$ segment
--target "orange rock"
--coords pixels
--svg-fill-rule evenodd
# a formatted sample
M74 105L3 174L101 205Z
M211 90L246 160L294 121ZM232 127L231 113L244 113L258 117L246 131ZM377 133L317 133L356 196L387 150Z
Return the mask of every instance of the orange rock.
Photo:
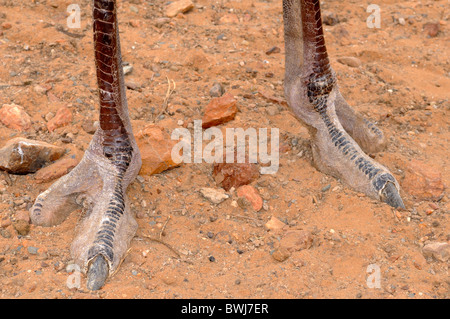
M142 167L140 171L140 175L150 175L159 173L163 171L181 165L174 162L171 155L172 149L177 142L172 140L169 135L161 127L151 124L146 127L136 134L136 139L142 158Z
M272 252L272 257L276 260L280 262L282 262L289 258L291 256L291 252L286 248L284 247L280 247L276 249L275 249L273 253Z
M210 103L206 106L203 118L202 119L202 127L205 129L214 126L219 125L234 119L236 114L238 110L236 105L236 101L232 95L228 93L220 97L212 99Z
M439 23L433 22L429 22L423 25L423 29L429 37L436 37L440 31L440 27Z
M200 69L208 67L210 65L214 64L214 62L211 56L207 56L202 49L193 49L185 52L185 59L184 57L183 65L187 67L191 67L195 70L196 69Z
M433 242L424 246L422 251L424 256L427 258L433 257L438 260L444 262L445 262L450 259L450 244L445 242Z
M441 173L437 170L420 161L413 159L406 168L405 177L402 183L402 186L405 191L416 198L424 200L436 200L440 198L445 188L443 183Z
M227 190L227 191L233 187L237 188L240 186L249 184L260 176L258 164L254 163L250 163L247 156L245 163L237 163L237 154L238 153L234 152L235 158L233 163L226 163L226 154L224 155L224 159L223 163L218 163L214 164L213 169L212 175L216 182L216 184Z
M248 200L255 211L259 211L262 207L263 205L263 201L260 195L258 190L254 187L250 185L243 185L237 189L237 193L238 197L242 197Z
M57 128L65 126L71 123L72 119L72 112L66 107L61 107L53 118L47 122L47 127L50 133L51 132L53 131Z
M16 174L22 174L33 173L35 172L45 165L58 159L64 154L65 150L64 148L55 146L47 143L18 137L10 140L6 143L4 147L0 149L0 169Z
M3 23L2 24L2 28L5 30L11 29L12 27L11 23L5 22Z
M361 60L355 57L341 57L337 59L338 62L345 65L355 68L357 68L361 66L362 64Z
M194 3L190 0L180 0L171 3L167 6L166 11L166 16L170 18L177 16L180 13L185 13L194 8Z
M1 228L6 228L11 225L12 225L12 223L10 219L9 218L7 219L1 220L0 225Z
M273 231L283 230L282 229L287 226L286 224L279 219L273 216L272 216L270 220L265 224L265 228L268 230Z
M21 131L27 130L31 128L31 119L29 115L25 111L22 107L13 103L14 104L4 104L0 110L0 118L2 123L9 128Z
M313 242L313 237L310 231L304 230L291 230L286 233L280 241L280 246L287 248L290 251L297 251L310 248Z
M237 15L235 14L229 13L231 14L226 14L219 19L220 24L235 24L239 23L239 19Z
M73 157L68 157L59 160L52 164L41 169L36 173L35 177L36 183L45 183L56 179L68 173L79 163L80 159L78 157L72 158Z

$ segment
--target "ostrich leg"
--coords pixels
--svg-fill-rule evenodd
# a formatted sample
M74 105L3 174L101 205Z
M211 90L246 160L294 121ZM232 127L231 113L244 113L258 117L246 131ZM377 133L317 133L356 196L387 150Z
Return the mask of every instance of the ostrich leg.
M80 225L80 230L71 247L71 252L75 261L87 275L87 287L92 290L100 289L109 275L115 272L125 254L137 228L137 224L130 210L125 192L130 182L134 180L141 166L141 157L133 135L129 118L123 76L115 0L94 0L93 15L94 46L100 107L99 126L81 162L67 175L58 180L47 190L38 196L31 210L31 220L35 225L50 226L60 223L76 208L83 202L89 206L88 212Z
M350 108L341 95L336 80L336 76L330 65L325 44L322 25L319 0L283 0L283 10L285 31L286 61L285 86L285 93L287 101L297 118L308 126L311 137L314 162L319 170L340 179L356 190L364 193L371 197L385 202L394 207L405 208L399 193L399 184L387 168L381 165L365 154L361 148L367 151L378 151L384 143L384 139L380 131ZM354 141L361 142L361 146Z

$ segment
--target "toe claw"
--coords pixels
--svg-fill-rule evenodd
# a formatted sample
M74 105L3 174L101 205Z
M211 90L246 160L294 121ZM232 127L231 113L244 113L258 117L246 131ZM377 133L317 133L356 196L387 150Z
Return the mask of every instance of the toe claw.
M388 182L382 191L382 201L386 203L395 208L398 208L405 209L405 208L404 204L396 187L393 183Z
M102 255L97 255L94 259L90 265L87 274L87 288L90 290L98 290L103 287L105 282L108 277L109 273L109 267L107 262Z

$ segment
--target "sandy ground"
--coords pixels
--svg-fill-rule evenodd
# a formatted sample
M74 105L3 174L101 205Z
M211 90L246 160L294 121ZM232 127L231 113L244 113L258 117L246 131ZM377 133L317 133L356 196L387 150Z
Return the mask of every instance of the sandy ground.
M48 228L32 226L27 236L19 235L8 221L14 221L18 211L29 209L38 194L52 183L36 184L34 174L2 176L0 218L4 225L0 239L0 298L450 298L449 263L426 258L422 254L423 245L431 241L450 241L449 198L447 190L435 201L420 199L402 190L407 210L398 211L355 192L337 180L313 168L308 132L292 115L283 101L284 52L281 0L196 0L194 9L157 27L154 22L164 16L167 1L120 1L119 15L123 60L133 65L133 71L125 77L132 88L127 93L134 130L138 131L148 123L156 123L171 132L181 120L186 123L202 117L204 107L210 102L209 90L216 81L238 99L239 114L222 127L279 127L283 147L280 156L280 168L276 174L263 176L253 183L264 199L265 207L258 212L235 205L236 195L218 205L211 204L198 193L201 187L216 187L211 164L188 164L151 176L142 176L130 186L128 192L139 226L130 250L118 271L99 292L89 292L85 286L86 278L81 274L79 288L68 288L67 281L75 277L67 269L72 263L69 249L82 213L79 209L60 225ZM373 29L366 26L368 1L323 1L322 8L338 16L340 23L325 26L325 34L332 65L337 73L342 94L356 109L377 122L389 139L388 149L372 156L392 171L402 185L410 160L416 159L441 173L442 183L449 185L448 155L450 74L448 48L449 7L447 1L376 1L381 9L381 27ZM82 128L82 124L97 117L98 104L92 43L91 2L83 0L77 2L81 10L81 29L66 29L67 8L73 1L0 1L0 85L13 85L0 88L0 105L14 102L24 108L34 122L31 130L21 132L0 125L0 146L13 137L21 136L44 141L68 148L70 154L83 154L92 136ZM293 252L284 262L276 261L272 254L288 230L307 230L312 238L311 247ZM66 105L73 113L72 123L51 133L46 129L46 115ZM167 115L160 117L168 86L167 78L176 82L176 89L170 96ZM285 223L287 230L269 232L264 225L274 216ZM337 62L338 57L358 57L362 66L353 67ZM441 32L431 38L423 27L428 22L438 23ZM374 276L371 269L378 269L380 287L372 287L367 281ZM34 89L35 85L52 87L45 95ZM280 47L280 53L266 54L273 46ZM160 238L165 244L152 240L148 236Z

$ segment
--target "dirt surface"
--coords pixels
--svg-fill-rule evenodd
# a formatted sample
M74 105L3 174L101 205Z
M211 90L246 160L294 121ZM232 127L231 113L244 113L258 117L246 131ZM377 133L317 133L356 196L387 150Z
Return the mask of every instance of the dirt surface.
M130 186L128 192L139 227L130 249L119 270L99 292L88 292L84 274L79 288L68 288L67 281L71 275L67 269L72 263L69 251L82 211L78 210L60 225L48 228L32 226L26 235L19 235L14 227L18 212L29 209L37 195L52 183L36 184L35 174L17 175L1 173L0 298L450 298L449 263L423 257L422 247L430 241L445 242L450 240L449 194L446 190L435 200L426 200L402 190L407 210L399 211L353 191L339 181L316 170L313 165L308 132L292 115L283 100L284 51L281 0L196 1L192 10L163 22L157 19L165 16L166 1L119 1L119 15L123 60L134 67L126 78L130 113L135 133L149 123L156 123L170 132L182 122L186 124L202 117L204 107L212 100L209 91L216 81L237 98L239 111L235 119L220 127L280 128L280 168L276 174L260 176L254 183L264 201L264 207L258 212L238 205L235 191L226 201L216 205L203 198L198 190L203 187L217 188L210 164L188 164L151 176L142 176ZM402 185L411 160L415 159L440 173L443 184L449 185L449 108L450 74L448 48L449 7L447 1L394 1L378 0L381 11L381 28L368 28L366 24L368 1L325 1L321 7L339 17L339 23L325 26L325 36L332 65L337 73L342 94L354 108L377 122L389 139L388 149L372 156L390 169ZM11 138L21 136L51 143L69 149L65 157L84 152L92 136L81 125L97 118L98 105L92 40L91 1L80 0L81 29L68 29L66 8L75 1L0 1L0 105L14 103L22 106L32 119L32 129L22 132L0 125L0 147ZM313 244L305 248L289 252L287 259L279 258L278 243L292 230L305 230ZM45 122L63 105L74 115L71 124L49 132ZM166 113L161 117L168 87L168 78L176 83L176 90L170 95ZM265 225L274 216L287 225L281 230L268 230ZM341 57L356 57L362 64L354 68L337 61ZM371 288L367 281L377 267L381 286ZM424 24L436 22L440 30L435 37ZM265 53L273 47L281 48L270 54ZM36 85L50 88L43 93Z

